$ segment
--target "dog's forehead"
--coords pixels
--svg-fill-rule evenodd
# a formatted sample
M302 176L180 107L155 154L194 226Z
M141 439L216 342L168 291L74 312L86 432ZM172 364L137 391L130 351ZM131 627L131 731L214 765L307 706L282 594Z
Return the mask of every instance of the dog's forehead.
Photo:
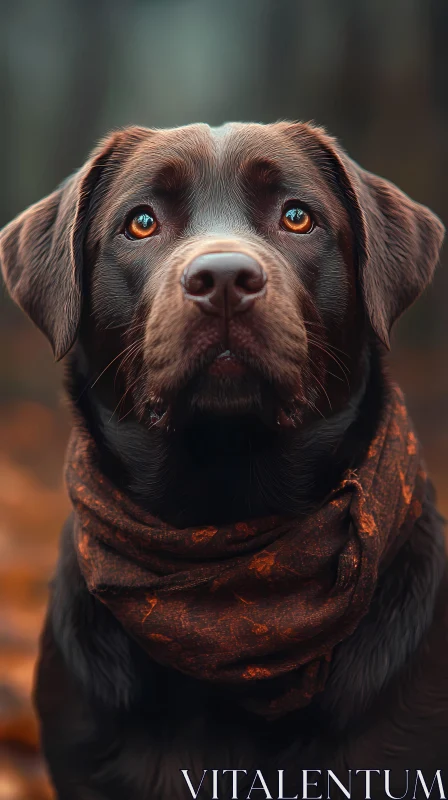
M304 127L302 136L299 128L293 136L288 134L291 127L284 123L267 124L230 122L215 128L202 123L169 129L149 130L124 167L121 176L125 181L128 175L132 178L136 178L136 170L147 178L168 167L187 175L192 180L206 176L213 177L218 173L226 173L227 177L239 173L242 167L251 163L268 162L278 166L286 174L300 173L305 181L308 175L315 181L319 181L319 170L313 160L309 146L310 132Z

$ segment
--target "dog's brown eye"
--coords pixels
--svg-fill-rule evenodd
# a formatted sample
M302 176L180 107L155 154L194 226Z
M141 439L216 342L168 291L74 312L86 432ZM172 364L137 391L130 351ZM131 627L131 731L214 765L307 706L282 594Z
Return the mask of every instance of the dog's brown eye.
M146 238L154 234L158 226L157 222L153 214L149 208L141 208L131 214L126 224L125 233L128 238L133 239L141 239Z
M310 232L314 226L314 225L311 215L304 209L299 206L291 206L283 212L281 221L284 228L291 232L303 234Z

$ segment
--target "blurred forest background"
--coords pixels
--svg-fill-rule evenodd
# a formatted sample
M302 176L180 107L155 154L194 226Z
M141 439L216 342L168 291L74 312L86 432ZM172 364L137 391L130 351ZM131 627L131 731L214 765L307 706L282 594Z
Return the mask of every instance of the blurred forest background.
M0 0L0 225L49 192L85 160L95 141L110 129L132 123L161 127L203 121L215 125L231 119L268 122L281 118L313 120L327 127L363 166L394 181L412 197L430 206L448 223L448 0L312 0L125 0L17 0L13 3ZM57 536L68 506L60 476L69 422L61 391L61 366L53 364L48 344L2 292L0 298L0 800L44 800L52 796L37 751L37 733L29 698L37 641L46 599L47 583L56 558ZM448 514L448 328L447 324L448 274L445 255L433 286L397 327L391 365L405 391L439 492L441 508Z

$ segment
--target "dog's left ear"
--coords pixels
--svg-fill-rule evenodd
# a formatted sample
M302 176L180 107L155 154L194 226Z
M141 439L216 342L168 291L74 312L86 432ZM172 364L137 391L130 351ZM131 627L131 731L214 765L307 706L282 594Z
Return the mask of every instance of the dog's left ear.
M81 313L81 298L82 264L84 237L88 222L88 212L93 191L104 169L120 161L127 147L135 143L145 135L145 129L129 128L112 134L98 146L87 163L57 190L25 211L5 227L0 233L0 264L7 287L13 299L22 308L49 339L56 360L60 360L72 346L76 337Z
M314 142L313 151L319 143L320 154L315 154L317 159L324 157L326 174L343 200L349 214L355 239L360 282L365 308L373 330L386 347L390 348L390 332L393 324L404 311L415 301L430 281L437 264L445 230L439 218L426 207L413 201L393 184L359 167L324 130L303 124L302 131L307 139Z

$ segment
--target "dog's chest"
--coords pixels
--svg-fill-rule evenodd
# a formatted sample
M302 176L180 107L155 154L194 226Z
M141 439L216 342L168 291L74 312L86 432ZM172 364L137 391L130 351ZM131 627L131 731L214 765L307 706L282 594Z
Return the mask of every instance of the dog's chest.
M156 797L183 800L195 796L207 800L216 794L223 798L230 798L232 794L232 774L225 771L241 770L238 780L242 787L245 782L245 771L250 774L266 761L266 754L262 745L253 734L236 721L234 725L215 719L206 712L189 716L166 719L162 725L144 729L141 723L128 729L125 733L122 750L114 768L121 773L120 764L133 762L133 788L139 800L152 800ZM135 754L137 741L139 754Z

